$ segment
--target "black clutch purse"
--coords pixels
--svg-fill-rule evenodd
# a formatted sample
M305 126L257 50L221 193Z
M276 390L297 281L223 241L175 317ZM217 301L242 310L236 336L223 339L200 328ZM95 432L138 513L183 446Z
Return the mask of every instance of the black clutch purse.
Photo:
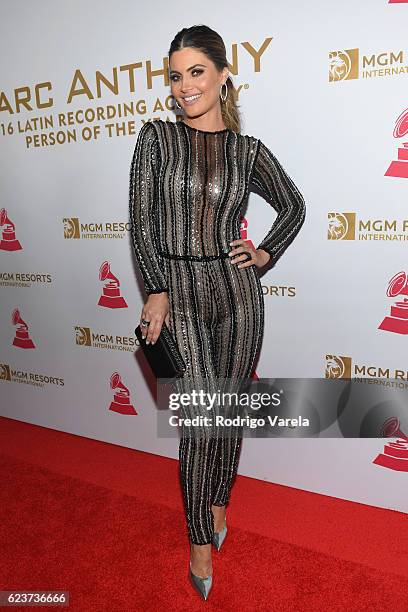
M159 336L154 344L146 344L146 339L143 339L140 324L136 327L135 332L137 338L147 360L156 378L168 378L181 377L187 368L181 355L176 342L166 324L163 323Z

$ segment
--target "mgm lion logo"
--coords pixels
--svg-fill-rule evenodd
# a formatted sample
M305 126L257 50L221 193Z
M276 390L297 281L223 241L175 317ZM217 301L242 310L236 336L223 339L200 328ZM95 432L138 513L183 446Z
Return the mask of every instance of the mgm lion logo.
M64 234L64 239L80 239L80 233L79 218L63 218Z
M86 327L77 326L75 327L76 339L76 344L80 346L91 346L92 342L91 341L91 332L90 328Z
M334 379L341 379L339 378L347 379L351 379L351 368L352 362L351 358L346 356L326 355L326 361L325 378Z
M347 50L340 50L329 52L329 82L336 82L345 80L358 79L359 49L349 49Z
M328 240L355 240L355 213L346 213L330 212L328 215Z
M6 364L2 363L0 363L0 380L4 380L11 381L11 379L10 366Z

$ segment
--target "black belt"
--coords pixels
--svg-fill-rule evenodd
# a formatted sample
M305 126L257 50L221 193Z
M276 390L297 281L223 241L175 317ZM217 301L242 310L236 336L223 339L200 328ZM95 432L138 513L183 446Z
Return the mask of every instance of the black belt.
M191 255L184 255L172 254L161 252L160 254L164 257L171 259L183 260L200 261L207 261L226 258L229 257L229 253L223 253L216 255L197 256Z

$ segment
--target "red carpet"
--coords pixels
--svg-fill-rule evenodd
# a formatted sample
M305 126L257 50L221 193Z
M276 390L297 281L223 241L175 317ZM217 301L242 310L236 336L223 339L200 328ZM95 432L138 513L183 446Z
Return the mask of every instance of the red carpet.
M1 555L0 590L70 590L70 611L112 611L165 610L322 611L408 611L408 518L406 514L349 502L244 477L237 477L228 514L229 532L221 553L213 553L214 578L212 591L207 602L201 600L188 581L188 545L178 475L178 461L0 417L1 521Z

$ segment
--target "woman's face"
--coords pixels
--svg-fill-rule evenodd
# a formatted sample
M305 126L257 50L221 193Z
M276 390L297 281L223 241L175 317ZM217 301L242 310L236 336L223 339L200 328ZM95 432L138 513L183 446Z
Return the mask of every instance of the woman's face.
M173 53L169 62L170 72L171 92L188 117L196 117L206 113L217 104L220 104L220 87L226 81L229 74L228 68L224 68L222 72L219 72L212 61L204 54L196 49L187 47Z

